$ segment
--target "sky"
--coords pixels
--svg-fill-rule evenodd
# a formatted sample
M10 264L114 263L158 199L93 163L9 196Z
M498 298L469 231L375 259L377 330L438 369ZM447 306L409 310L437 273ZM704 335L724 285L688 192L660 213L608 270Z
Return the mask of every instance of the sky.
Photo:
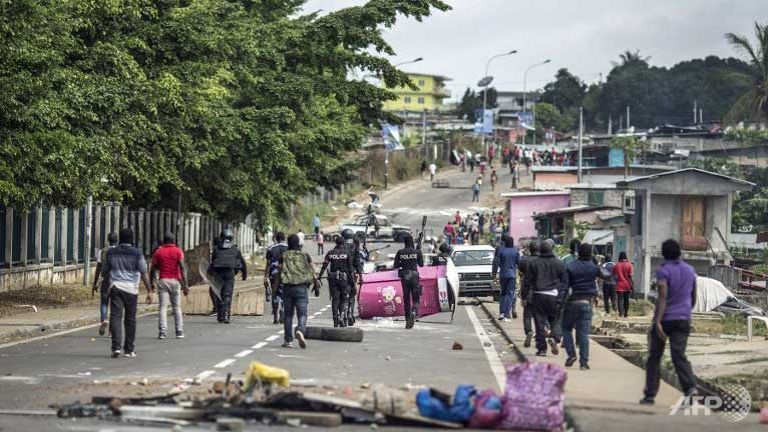
M755 21L768 22L768 0L540 0L530 1L508 0L446 0L453 9L446 12L436 11L422 22L403 18L393 27L385 30L385 37L398 55L389 60L395 63L423 57L423 61L401 67L405 71L445 75L453 79L446 85L458 99L468 86L474 87L483 75L486 63L491 56L516 49L519 53L493 60L489 72L498 90L523 90L524 71L530 66L551 58L551 63L531 69L526 80L527 90L539 89L552 80L558 69L567 68L589 84L605 78L619 54L627 50L640 51L641 55L649 57L651 65L670 66L680 61L714 55L725 57L739 56L722 36L729 31L753 37ZM303 10L311 12L321 9L323 13L350 6L364 4L365 0L308 0Z

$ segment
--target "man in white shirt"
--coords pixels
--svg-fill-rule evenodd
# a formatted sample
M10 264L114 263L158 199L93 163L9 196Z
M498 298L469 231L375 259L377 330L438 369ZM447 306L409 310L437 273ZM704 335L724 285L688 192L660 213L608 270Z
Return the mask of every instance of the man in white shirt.
M429 166L430 177L430 181L433 181L436 174L437 166L433 163L432 162Z
M303 230L299 230L297 234L296 234L299 240L299 245L303 250L303 248L305 241L305 235L303 232Z

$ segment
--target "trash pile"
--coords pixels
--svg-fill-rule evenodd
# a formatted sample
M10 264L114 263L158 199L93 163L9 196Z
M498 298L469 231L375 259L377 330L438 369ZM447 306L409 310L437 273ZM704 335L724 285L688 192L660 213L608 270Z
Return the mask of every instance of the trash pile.
M563 429L565 371L557 366L541 363L526 363L508 366L506 390L502 396L490 390L477 391L474 386L464 385L458 387L453 397L432 388L412 387L393 389L383 385L362 384L365 395L353 400L352 391L345 391L342 397L291 383L289 371L253 361L242 380L233 380L230 373L225 381L214 382L209 395L189 397L182 388L163 395L144 397L93 397L90 403L76 403L57 407L57 416L64 418L90 417L148 425L185 426L198 423L215 422L218 430L242 430L247 424L334 427L344 424L365 424L373 426L434 427L459 429L465 426L483 429L559 430ZM409 390L418 390L415 396Z

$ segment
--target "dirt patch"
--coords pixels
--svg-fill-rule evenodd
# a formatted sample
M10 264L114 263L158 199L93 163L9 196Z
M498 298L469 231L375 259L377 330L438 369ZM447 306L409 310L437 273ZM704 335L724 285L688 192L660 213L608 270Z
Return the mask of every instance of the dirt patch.
M86 287L79 284L62 284L64 285L42 286L34 286L23 289L4 292L0 293L0 318L22 313L30 312L32 309L28 307L22 307L22 305L34 305L38 310L47 309L63 308L75 306L88 306L98 304L99 300L98 292L92 297L91 287Z

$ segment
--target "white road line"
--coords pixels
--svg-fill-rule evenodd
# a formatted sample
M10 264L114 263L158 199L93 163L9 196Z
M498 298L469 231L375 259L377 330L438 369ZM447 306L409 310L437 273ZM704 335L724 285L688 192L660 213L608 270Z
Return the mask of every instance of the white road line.
M238 358L242 358L247 356L253 352L252 350L244 350L236 354L235 355L234 357Z
M465 309L477 335L482 345L491 370L496 379L499 390L503 391L505 387L506 377L506 373L499 356L492 342L479 321L474 311L472 306L465 306Z
M277 335L272 335L268 337L265 340L270 342L275 340L279 338L281 336Z
M280 330L278 333L278 335L282 335L284 334L284 330Z
M323 313L322 311L317 311L319 312L316 312L312 315L319 315Z
M250 347L254 349L259 349L267 345L267 342L260 342Z
M196 378L202 381L209 377L215 373L215 371L210 370L206 370L197 375Z
M227 359L223 361L215 365L214 364L214 368L220 368L218 369L224 368L230 365L236 361L235 359Z

